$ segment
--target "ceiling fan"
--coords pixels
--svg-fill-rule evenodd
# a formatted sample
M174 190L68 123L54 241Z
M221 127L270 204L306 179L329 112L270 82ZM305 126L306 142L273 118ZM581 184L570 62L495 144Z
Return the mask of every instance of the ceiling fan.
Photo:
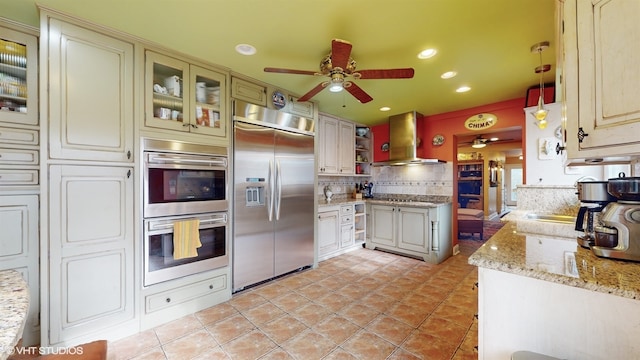
M482 135L479 135L472 140L468 142L460 142L459 145L471 145L471 147L477 148L481 148L486 146L486 145L490 143L494 143L509 142L514 141L514 139L508 139L488 138L488 139L483 137Z
M298 99L300 102L309 100L325 88L329 87L331 92L337 92L344 89L354 96L361 103L367 103L374 99L352 81L347 80L350 76L354 79L391 79L412 78L414 75L414 68L382 69L376 69L356 71L356 63L351 56L352 45L348 41L333 38L332 42L331 53L324 57L321 62L319 72L268 67L264 68L264 72L283 73L303 75L328 76L329 80L322 82Z

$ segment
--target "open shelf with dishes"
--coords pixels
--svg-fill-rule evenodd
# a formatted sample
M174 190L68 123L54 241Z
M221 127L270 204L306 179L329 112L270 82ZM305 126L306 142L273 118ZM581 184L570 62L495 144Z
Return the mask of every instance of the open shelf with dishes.
M373 140L372 133L368 127L356 125L355 132L355 171L356 175L364 175L368 176L371 175L371 162L373 157L372 152Z

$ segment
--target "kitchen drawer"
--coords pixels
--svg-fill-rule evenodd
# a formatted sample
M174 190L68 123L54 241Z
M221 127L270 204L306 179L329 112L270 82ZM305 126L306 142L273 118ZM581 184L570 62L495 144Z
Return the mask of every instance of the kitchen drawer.
M14 149L0 148L0 165L37 165L39 162L38 150Z
M353 222L353 216L351 215L342 215L341 218L341 224L352 224Z
M21 129L17 128L0 127L0 143L6 144L29 145L38 145L39 139L38 131L36 130Z
M37 185L39 180L38 177L38 170L14 169L2 169L0 172L0 185Z
M163 292L147 296L145 300L145 307L146 313L150 313L183 303L196 298L214 294L218 291L225 289L227 282L226 275L220 275L215 277L202 281Z
M341 206L341 207L340 211L341 215L349 215L353 214L354 210L354 209L353 205L349 205L345 206Z

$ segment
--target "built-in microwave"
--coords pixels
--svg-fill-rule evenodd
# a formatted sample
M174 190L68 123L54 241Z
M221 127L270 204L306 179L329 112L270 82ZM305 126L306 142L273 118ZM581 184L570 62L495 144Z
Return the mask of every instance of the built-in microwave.
M144 218L164 216L172 216L228 210L227 188L228 164L228 148L180 142L149 139L145 139L143 143L143 178Z

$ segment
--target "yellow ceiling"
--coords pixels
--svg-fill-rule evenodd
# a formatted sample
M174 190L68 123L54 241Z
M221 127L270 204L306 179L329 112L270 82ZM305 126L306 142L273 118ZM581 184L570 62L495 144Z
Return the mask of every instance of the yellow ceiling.
M35 26L39 24L36 3L137 36L225 67L301 96L326 78L312 76L264 73L264 66L316 71L322 58L329 53L332 38L345 39L353 44L352 56L360 69L375 69L413 67L415 71L414 79L388 80L359 80L355 82L375 100L361 105L349 93L331 93L326 89L314 97L322 111L370 125L386 122L388 116L413 110L428 115L458 110L525 96L527 88L540 82L534 70L539 64L539 56L529 50L533 43L549 41L552 45L542 53L543 63L552 65L552 71L545 73L545 82L553 82L555 75L555 0L240 0L37 0L0 0L0 16ZM257 47L257 54L253 56L238 55L233 48L242 42ZM421 60L417 58L418 51L432 47L439 53L431 59ZM440 75L447 70L455 70L459 74L451 80L441 80ZM473 90L459 95L454 90L461 85L469 85ZM383 106L392 107L388 113L378 111Z

